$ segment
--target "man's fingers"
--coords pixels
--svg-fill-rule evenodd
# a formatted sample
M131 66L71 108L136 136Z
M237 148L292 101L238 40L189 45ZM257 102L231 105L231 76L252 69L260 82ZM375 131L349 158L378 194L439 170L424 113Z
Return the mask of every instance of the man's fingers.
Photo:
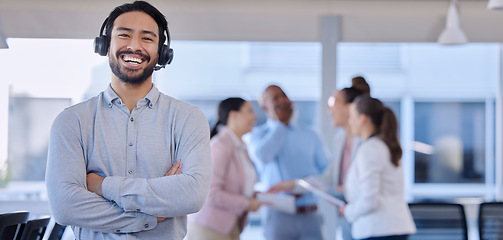
M178 168L180 163L179 162L178 160L177 162L175 162L165 175L166 176L174 175L176 172Z
M178 175L182 174L182 170L183 164L180 164L174 175Z
M177 171L180 171L181 173L181 167L180 169L181 164L181 160L177 160L179 161L175 162L165 175L166 176L174 175L178 174Z

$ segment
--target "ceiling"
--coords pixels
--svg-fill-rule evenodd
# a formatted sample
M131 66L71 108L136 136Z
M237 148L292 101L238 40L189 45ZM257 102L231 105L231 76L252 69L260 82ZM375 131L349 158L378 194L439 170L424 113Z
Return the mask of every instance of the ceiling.
M231 0L148 0L165 14L170 24L170 31L173 39L178 40L279 41L320 41L320 20L322 16L340 16L341 24L339 31L342 41L355 42L434 42L444 27L447 9L449 1L442 0ZM114 7L125 1L107 0L1 0L0 5L0 15L1 29L7 37L18 38L93 38L97 36L103 20ZM460 0L458 4L461 26L471 42L503 42L503 11L491 11L486 8L487 0Z

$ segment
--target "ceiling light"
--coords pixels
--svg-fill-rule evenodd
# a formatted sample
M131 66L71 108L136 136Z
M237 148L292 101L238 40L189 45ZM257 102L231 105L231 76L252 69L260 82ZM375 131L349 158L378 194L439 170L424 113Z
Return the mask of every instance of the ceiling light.
M503 0L489 0L487 7L488 9L493 10L503 10Z
M438 39L438 43L448 45L460 44L464 44L468 42L467 38L465 34L459 25L459 20L458 13L456 7L455 1L451 1L448 10L447 15L446 28L443 30Z

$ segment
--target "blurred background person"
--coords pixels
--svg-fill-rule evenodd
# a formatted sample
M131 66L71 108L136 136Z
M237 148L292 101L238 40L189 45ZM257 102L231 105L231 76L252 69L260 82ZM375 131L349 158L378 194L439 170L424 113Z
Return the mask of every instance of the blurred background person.
M353 134L360 137L362 141L355 154L354 159L348 171L344 187L347 205L339 208L340 215L345 217L352 225L352 236L356 239L403 240L407 239L409 234L415 233L416 229L404 195L404 174L401 162L402 152L398 137L398 125L397 120L392 110L385 106L378 100L369 96L361 96L351 104L349 122Z
M268 119L265 124L255 127L248 135L247 143L253 160L258 167L261 180L267 188L281 181L307 177L307 176L321 174L328 163L324 147L318 135L311 129L299 127L291 122L294 109L291 101L280 87L275 85L270 85L264 91L259 102L262 109L266 114ZM264 235L266 240L288 240L292 239L315 240L322 240L321 228L323 220L318 212L317 199L312 193L300 194L295 199L296 213L288 213L268 207L263 218Z
M341 192L343 191L344 178L350 165L353 154L360 141L358 137L355 138L351 131L349 124L349 109L351 104L357 97L365 94L370 96L370 87L363 77L359 76L352 79L352 86L348 88L344 88L334 92L328 100L327 108L332 118L331 124L337 129L332 147L332 157L329 165L325 170L322 175L311 176L306 180L312 180L320 182L325 186L327 191L331 189ZM279 183L271 187L268 192L290 191L299 192L303 192L307 191L297 184L295 180L287 180ZM338 223L342 232L342 236L344 240L352 240L350 224L342 217L338 217Z
M257 119L251 103L240 98L229 98L222 101L218 107L218 121L211 131L211 157L213 164L213 175L207 200L199 212L189 216L187 240L238 240L245 225L248 211L257 211L262 204L254 197L254 186L257 180L257 174L255 168L248 155L246 146L242 140L243 134L251 131Z

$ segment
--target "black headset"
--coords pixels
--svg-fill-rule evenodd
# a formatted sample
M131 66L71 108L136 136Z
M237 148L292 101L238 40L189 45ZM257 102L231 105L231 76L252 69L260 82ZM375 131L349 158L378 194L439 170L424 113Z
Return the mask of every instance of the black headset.
M158 66L155 66L154 70L158 70L162 68L171 63L174 55L174 51L170 47L170 37L169 30L166 25L166 36L167 44L162 44L159 49L159 53ZM103 23L101 27L99 37L96 37L94 41L94 49L95 53L97 53L102 56L106 56L109 48L109 42L106 37L103 33L108 21L108 16Z

